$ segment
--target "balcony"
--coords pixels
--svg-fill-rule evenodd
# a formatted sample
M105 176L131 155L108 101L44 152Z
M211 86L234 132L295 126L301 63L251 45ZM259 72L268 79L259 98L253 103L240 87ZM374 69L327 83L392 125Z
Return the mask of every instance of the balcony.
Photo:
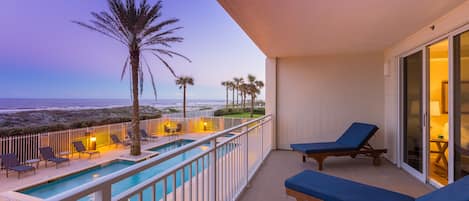
M384 159L381 166L372 166L370 158L362 158L358 157L354 159L347 157L331 157L326 160L323 172L324 173L379 187L409 195L415 197L428 193L434 189L428 185L422 183L394 165ZM316 170L317 166L315 162L308 160L305 164L301 160L301 155L291 151L272 151L263 164L256 175L252 180L248 188L239 199L241 201L266 200L273 201L293 201L294 199L287 196L285 192L284 181L288 178L304 170Z

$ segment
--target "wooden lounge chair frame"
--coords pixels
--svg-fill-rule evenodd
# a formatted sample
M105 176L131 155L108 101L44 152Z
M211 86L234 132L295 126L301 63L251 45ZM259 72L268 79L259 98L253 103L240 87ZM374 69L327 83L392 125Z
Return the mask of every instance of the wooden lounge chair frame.
M387 153L387 149L374 149L367 141L364 146L362 146L359 150L337 151L324 152L314 153L304 154L303 152L302 161L306 163L306 157L313 158L318 164L318 170L323 170L323 163L326 158L330 156L350 156L354 158L358 155L362 155L373 158L373 165L378 166L381 164L381 155L385 153Z
M315 198L311 196L294 190L287 188L286 189L286 194L294 198L298 201L322 201L319 199Z

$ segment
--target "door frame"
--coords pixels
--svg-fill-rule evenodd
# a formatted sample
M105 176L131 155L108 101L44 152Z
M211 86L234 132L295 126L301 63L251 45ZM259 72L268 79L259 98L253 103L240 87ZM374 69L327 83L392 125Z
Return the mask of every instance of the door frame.
M425 165L427 160L426 153L425 155L427 149L426 145L425 132L423 125L427 125L427 123L424 124L425 118L425 114L423 115L421 120L422 130L422 172L420 172L404 162L404 154L403 150L405 145L404 144L404 129L403 125L404 117L404 93L404 58L418 52L422 52L422 84L422 97L426 96L425 95L425 89L426 89L424 76L426 72L424 67L426 62L426 54L425 47L420 47L412 50L403 54L398 57L399 73L398 77L399 87L398 91L399 101L399 123L398 156L398 163L400 167L413 176L422 182L426 181L427 166ZM426 104L424 100L421 100L422 108L426 108Z

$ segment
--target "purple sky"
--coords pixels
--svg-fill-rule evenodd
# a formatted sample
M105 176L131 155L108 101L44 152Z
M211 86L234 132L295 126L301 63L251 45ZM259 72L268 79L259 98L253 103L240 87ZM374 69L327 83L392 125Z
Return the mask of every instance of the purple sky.
M89 12L107 10L106 0L52 0L42 1L20 0L3 0L0 9L0 98L129 98L129 79L120 81L120 73L128 51L121 44L98 33L87 30L70 22L72 20L86 21L92 18ZM180 19L179 26L185 27L176 34L185 37L185 42L174 46L175 50L191 58L193 62L189 63L181 59L169 60L177 74L193 76L196 84L188 90L188 97L195 99L224 99L225 91L219 82L238 76L245 76L249 73L256 75L259 79L264 80L264 55L229 16L215 0L164 0L163 19L175 17ZM166 69L152 57L147 57L157 80L158 98L180 98L182 93L174 83L174 79ZM152 99L153 95L149 79L145 81L143 99Z

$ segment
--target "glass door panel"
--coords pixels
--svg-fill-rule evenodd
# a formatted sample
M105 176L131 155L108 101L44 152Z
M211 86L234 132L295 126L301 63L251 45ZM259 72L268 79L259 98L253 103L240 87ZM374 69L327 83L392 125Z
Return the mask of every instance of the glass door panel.
M428 146L428 178L441 185L445 185L448 184L448 141L449 137L448 116L448 83L449 73L448 48L449 44L447 39L431 45L427 48L428 56L427 60L428 66L428 78L427 97L429 108L429 118L428 139L427 148Z
M453 47L454 55L454 128L454 181L465 176L465 175L469 175L469 32L465 32L454 37Z
M420 173L423 173L423 155L422 112L423 107L422 103L423 81L422 83L423 75L422 69L423 71L422 50L413 54L403 58L403 132L403 162Z

